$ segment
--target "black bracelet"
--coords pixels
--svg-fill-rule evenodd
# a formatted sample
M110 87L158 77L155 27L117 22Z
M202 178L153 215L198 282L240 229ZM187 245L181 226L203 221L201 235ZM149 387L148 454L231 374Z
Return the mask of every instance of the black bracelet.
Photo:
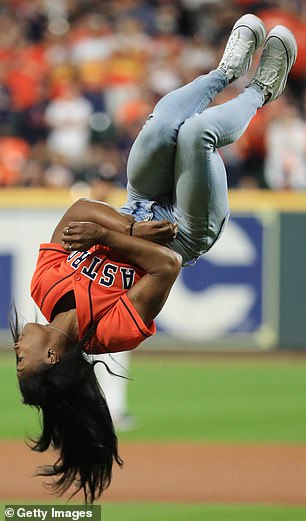
M136 223L134 221L130 226L130 230L129 235L132 236L133 234L133 228Z

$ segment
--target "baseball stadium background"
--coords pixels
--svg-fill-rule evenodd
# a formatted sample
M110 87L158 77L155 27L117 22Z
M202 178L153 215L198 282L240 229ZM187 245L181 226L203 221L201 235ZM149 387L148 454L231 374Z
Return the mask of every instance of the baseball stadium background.
M130 432L117 432L125 468L115 471L112 485L101 501L103 521L203 521L304 521L306 514L306 244L306 184L290 184L289 168L296 165L296 148L286 159L287 182L275 184L264 174L268 148L266 133L272 121L290 135L294 128L280 118L289 108L284 101L274 109L266 106L267 119L258 116L238 145L223 152L229 174L231 219L218 244L196 264L183 270L158 321L158 334L132 353L127 405L138 422ZM39 431L37 413L21 405L7 320L13 301L24 320L33 320L37 314L28 292L39 243L47 241L64 210L81 195L104 198L118 207L124 199L124 163L131 137L139 129L155 98L182 81L188 81L216 64L231 23L244 12L258 12L268 24L287 23L299 37L300 54L288 89L298 115L299 123L304 122L305 58L305 10L303 2L168 0L80 1L17 0L0 2L0 153L0 482L1 520L5 503L47 504L66 503L68 497L56 499L34 474L38 465L53 462L54 454L35 455L24 442ZM50 131L38 117L73 79L95 105L97 92L106 98L89 120L89 164L74 158L48 151ZM133 65L121 49L115 55L99 57L99 62L80 61L80 47L74 55L73 68L67 57L61 61L61 52L88 35L90 29L92 39L113 35L121 38L131 58L128 35L133 39ZM299 124L296 128L305 150L306 128ZM102 34L97 28L95 15L104 16ZM44 96L33 100L36 87L44 87ZM140 85L141 102L132 96ZM47 48L49 63L41 59ZM51 91L46 97L46 82ZM197 28L197 38L191 38Z

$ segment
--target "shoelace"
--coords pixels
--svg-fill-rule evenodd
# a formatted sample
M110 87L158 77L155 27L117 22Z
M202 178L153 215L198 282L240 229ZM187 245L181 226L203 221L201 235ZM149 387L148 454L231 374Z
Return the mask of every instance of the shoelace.
M264 58L269 62L268 68L265 66L259 66L257 77L258 77L257 83L259 83L264 86L269 87L273 86L278 77L278 72L281 68L283 66L283 62L282 55L276 54L269 50ZM261 81L264 77L264 82Z
M240 35L238 30L235 35L235 32L230 39L227 47L224 54L224 62L228 61L230 65L234 66L235 68L239 65L241 58L241 54L248 55L254 42L252 40L248 40L244 37ZM238 55L236 51L237 44L241 47L244 52ZM245 65L242 62L241 66Z

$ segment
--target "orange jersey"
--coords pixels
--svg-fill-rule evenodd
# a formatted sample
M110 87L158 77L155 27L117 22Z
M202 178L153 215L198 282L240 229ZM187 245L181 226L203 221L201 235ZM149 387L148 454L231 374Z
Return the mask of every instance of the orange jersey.
M123 260L113 255L111 249L106 247L94 247L85 252L74 251L69 254L58 244L47 243L41 244L36 267L31 284L31 295L45 317L50 323L53 309L60 298L70 291L74 292L79 329L79 335L81 339L87 329L93 322L97 323L96 336L98 343L91 352L98 353L123 351L133 349L142 341L156 332L154 321L148 328L143 321L127 295L127 291L142 277L142 271L130 265Z

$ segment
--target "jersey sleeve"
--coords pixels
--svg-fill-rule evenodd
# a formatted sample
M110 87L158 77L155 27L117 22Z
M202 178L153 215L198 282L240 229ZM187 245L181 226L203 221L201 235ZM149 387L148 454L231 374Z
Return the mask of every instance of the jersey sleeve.
M40 307L44 296L52 285L63 276L62 271L62 266L66 261L68 254L60 244L45 243L40 245L39 253L34 273L33 274L31 282L31 295L39 307Z
M145 324L126 294L124 294L105 316L102 317L98 323L96 334L97 338L101 343L101 352L116 352L130 350L135 348L143 341L147 338L156 333L156 327L153 321L149 327Z

